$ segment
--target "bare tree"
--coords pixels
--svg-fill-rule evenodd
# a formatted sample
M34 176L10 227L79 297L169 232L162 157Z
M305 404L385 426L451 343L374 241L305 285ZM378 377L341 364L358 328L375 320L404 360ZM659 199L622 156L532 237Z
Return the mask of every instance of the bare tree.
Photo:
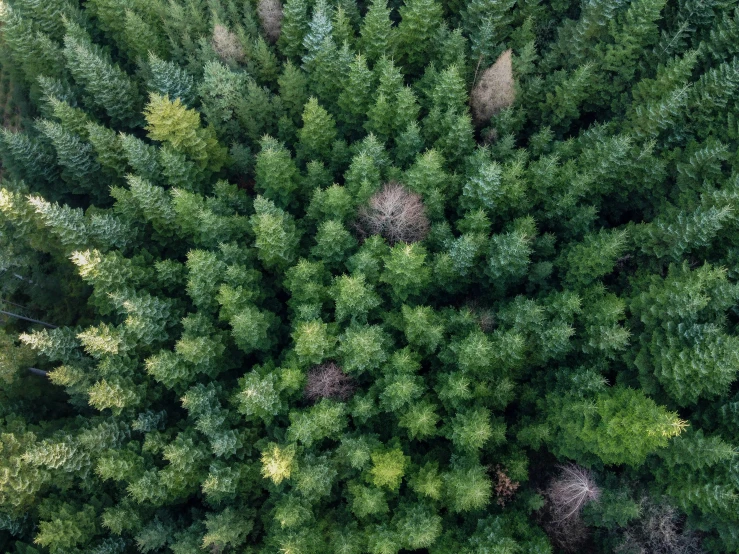
M615 548L615 552L622 554L698 554L702 552L698 536L694 533L681 527L681 518L676 509L666 503L656 504L648 498L641 501L642 515L636 523L629 526L623 534L623 540L620 545Z
M281 24L283 17L283 8L280 0L259 0L257 11L266 37L270 42L275 43L279 38L281 31Z
M512 105L515 99L515 85L512 67L512 50L509 49L502 53L493 65L486 69L482 74L479 80L472 90L470 96L470 104L474 121L478 125L483 125L494 115L503 109Z
M304 391L304 396L311 401L316 401L322 398L329 398L339 400L346 400L354 391L353 381L337 364L330 362L317 366L310 370L307 376L307 382Z
M553 480L545 491L545 495L550 504L554 522L560 522L579 516L582 509L587 503L599 500L601 490L595 483L590 471L575 464L560 466L561 472L559 478Z
M550 519L544 526L551 540L562 549L568 551L576 551L587 535L587 528L580 517L582 508L589 502L598 501L601 493L600 489L596 484L590 471L575 464L560 466L561 474L551 481L544 493L547 503Z
M245 53L237 35L221 24L215 24L212 37L212 45L214 50L221 59L228 62L243 62Z
M582 519L578 516L559 523L549 522L544 524L544 528L551 542L557 547L566 552L580 552L582 544L588 538L588 529Z
M389 182L370 198L368 205L359 210L357 226L361 233L367 235L381 235L391 244L402 242L410 243L419 241L427 236L429 229L429 223L421 196L408 190L401 184L394 182Z

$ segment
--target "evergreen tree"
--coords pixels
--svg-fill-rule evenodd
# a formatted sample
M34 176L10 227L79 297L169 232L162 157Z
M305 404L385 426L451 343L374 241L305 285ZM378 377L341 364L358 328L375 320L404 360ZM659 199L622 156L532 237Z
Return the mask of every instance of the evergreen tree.
M224 552L364 553L736 552L739 548L735 448L739 441L736 305L739 291L737 143L739 139L737 13L733 2L721 0L449 1L370 2L189 0L13 0L0 5L0 156L0 552L31 553Z
M115 124L133 128L141 122L139 116L141 100L135 83L119 68L107 60L89 44L87 44L68 34L65 38L64 55L67 62L67 68L77 82L84 88L91 103L103 109Z
M261 152L257 155L255 183L256 189L269 200L276 202L281 208L289 205L298 186L298 172L288 150L282 145L270 137L264 137L261 143Z
M558 430L556 447L560 455L586 460L588 455L594 455L605 464L622 464L637 466L643 463L649 454L667 446L669 439L679 435L688 424L658 405L640 392L629 388L617 387L612 390L598 394L593 401L562 398L552 398L547 401L551 403L549 419Z
M308 32L308 4L303 0L286 0L283 12L284 15L282 23L280 37L278 41L278 45L285 56L292 59L302 57L304 50L303 41Z
M283 269L290 266L296 259L299 236L294 222L291 217L282 210L276 207L271 201L258 196L254 203L255 214L251 218L251 223L256 239L255 246L258 250L258 256L267 268Z
M195 82L192 76L174 63L162 60L154 52L148 52L148 68L151 73L151 77L147 81L147 87L150 92L176 100L179 99L184 105L192 107L195 103Z
M305 106L302 117L304 126L298 131L298 157L305 162L314 160L329 159L331 155L331 149L337 133L334 119L318 102L316 98L311 98Z
M372 74L367 67L365 58L358 54L351 66L345 86L338 99L338 106L343 116L343 122L346 127L346 134L358 135L363 128L363 120L369 108L372 86Z
M360 30L361 38L360 37L359 48L360 52L365 54L366 58L371 62L376 62L384 57L392 59L394 44L393 28L390 18L390 11L387 6L387 3L382 0L373 0L367 11Z
M188 109L177 98L172 102L169 98L152 94L144 112L148 124L146 128L150 138L167 143L175 150L181 152L193 160L199 167L213 171L218 171L224 163L226 155L225 149L219 145L212 127L202 129L200 125L200 114L194 110Z
M442 6L433 0L411 0L399 9L401 21L397 29L396 41L400 64L404 67L409 74L419 74L424 65L428 55L434 51L433 40L441 24Z

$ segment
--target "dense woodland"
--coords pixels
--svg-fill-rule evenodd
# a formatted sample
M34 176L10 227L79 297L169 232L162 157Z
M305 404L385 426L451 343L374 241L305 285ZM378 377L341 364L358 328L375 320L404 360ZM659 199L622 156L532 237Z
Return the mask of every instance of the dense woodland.
M739 0L118 0L6 0L0 3L0 426L0 551L16 554L232 553L257 554L552 554L562 552L675 554L739 552L739 153Z

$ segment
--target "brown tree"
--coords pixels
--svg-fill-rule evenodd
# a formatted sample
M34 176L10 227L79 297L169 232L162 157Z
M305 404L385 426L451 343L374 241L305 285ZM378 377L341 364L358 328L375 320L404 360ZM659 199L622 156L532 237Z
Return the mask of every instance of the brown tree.
M486 69L482 74L479 80L472 90L470 96L470 105L474 121L479 126L484 125L494 115L505 108L511 106L515 99L515 85L512 68L512 50L509 49L502 53L493 65Z
M350 376L344 373L338 365L332 362L328 362L317 366L310 370L307 376L307 382L304 391L304 395L308 400L315 401L325 398L340 400L345 400L350 397L354 390L353 382Z
M497 481L495 487L495 494L497 499L496 503L500 506L504 506L506 502L510 499L519 487L519 483L511 480L510 478L500 466L496 466L495 471Z
M429 230L429 223L421 196L408 190L402 184L391 182L384 185L382 189L373 195L366 206L359 209L357 227L362 235L381 235L391 244L402 242L410 243L419 241L425 238Z
M281 24L283 17L283 8L280 0L259 0L257 11L266 37L270 42L275 43L279 38L281 31Z
M222 60L228 62L243 62L245 53L237 35L221 24L216 24L213 31L212 42L213 49Z

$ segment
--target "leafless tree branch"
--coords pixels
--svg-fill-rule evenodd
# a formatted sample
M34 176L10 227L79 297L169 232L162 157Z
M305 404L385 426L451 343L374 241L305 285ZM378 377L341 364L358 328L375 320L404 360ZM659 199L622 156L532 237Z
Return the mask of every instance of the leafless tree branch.
M402 184L391 182L384 185L382 189L370 198L368 205L359 210L357 227L363 235L381 235L391 244L402 242L410 243L422 240L429 232L429 223L421 196L406 189Z

